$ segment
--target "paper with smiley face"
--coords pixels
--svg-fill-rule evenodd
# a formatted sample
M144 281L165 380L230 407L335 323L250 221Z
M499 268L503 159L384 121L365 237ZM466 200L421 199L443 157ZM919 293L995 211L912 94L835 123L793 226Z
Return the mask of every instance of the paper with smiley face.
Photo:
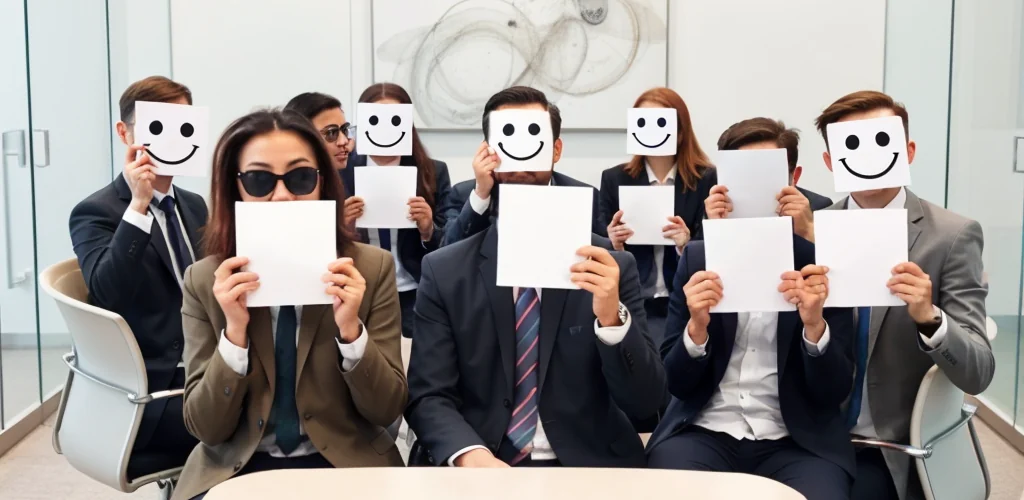
M358 152L365 155L386 156L407 156L412 154L413 145L412 140L413 114L413 106L409 104L392 104L358 103L357 107L358 123L357 129L358 133L357 144Z
M136 102L134 133L136 143L144 146L156 169L157 175L174 176L207 176L209 165L209 109L205 107L157 102Z
M909 186L911 182L905 131L902 121L898 116L887 117L832 123L827 126L828 143L836 192L853 192L894 187Z
M676 110L672 108L630 108L627 113L627 154L647 156L668 156L677 154L677 122L678 116Z
M501 162L497 172L533 171L550 171L553 164L553 138L550 115L547 111L518 109L493 111L489 117L488 143L498 156Z

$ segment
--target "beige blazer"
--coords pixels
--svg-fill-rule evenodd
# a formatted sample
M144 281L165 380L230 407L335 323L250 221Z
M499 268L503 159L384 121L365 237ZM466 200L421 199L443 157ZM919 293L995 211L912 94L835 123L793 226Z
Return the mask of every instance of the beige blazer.
M401 415L409 395L400 353L400 309L392 254L371 246L354 243L345 252L368 283L359 312L368 339L364 355L352 371L342 372L340 354L335 340L339 334L330 305L304 305L298 334L296 403L306 435L324 458L337 467L403 466L403 462L386 428ZM185 426L200 442L188 458L173 498L187 500L234 476L251 459L266 429L274 397L275 371L273 329L269 308L249 308L249 373L241 378L228 366L216 348L227 322L213 294L214 272L223 259L211 256L196 263L185 272L182 314L185 339L184 355L186 379L183 407Z

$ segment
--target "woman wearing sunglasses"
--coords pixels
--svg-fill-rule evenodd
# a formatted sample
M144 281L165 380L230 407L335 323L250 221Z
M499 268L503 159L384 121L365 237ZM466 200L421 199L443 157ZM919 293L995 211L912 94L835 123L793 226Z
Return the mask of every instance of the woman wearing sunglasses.
M340 170L346 168L349 156L354 148L355 142L353 137L355 129L347 120L340 101L335 97L321 93L313 92L306 92L295 97L286 104L285 109L297 112L311 121L314 127L320 134L326 143L335 169Z
M182 313L185 342L186 385L183 403L184 424L200 442L187 461L174 498L201 498L209 489L233 476L264 470L296 468L403 466L403 462L386 427L400 416L408 396L400 351L399 305L392 258L380 249L352 242L343 225L342 188L325 145L307 119L290 111L257 111L238 120L225 129L214 154L211 193L211 216L203 236L207 257L188 268L185 275ZM296 200L334 200L338 206L336 236L338 258L323 270L325 292L333 297L333 304L258 308L246 308L246 294L260 287L259 276L242 270L248 259L235 253L235 202L275 202Z
M447 165L443 162L430 157L413 126L412 133L412 156L373 156L354 154L349 157L349 168L341 172L347 192L353 193L355 189L353 167L368 166L414 166L418 169L417 196L409 200L410 219L416 221L417 229L383 229L359 230L360 240L391 252L394 258L402 316L402 334L408 338L412 337L416 291L420 277L421 261L425 255L439 247L444 232L445 218L439 208L448 196L451 186ZM377 83L367 88L359 98L359 103L398 104L413 104L409 95L401 86L391 83ZM364 211L364 203L361 198L352 195L345 202L346 220L351 227Z

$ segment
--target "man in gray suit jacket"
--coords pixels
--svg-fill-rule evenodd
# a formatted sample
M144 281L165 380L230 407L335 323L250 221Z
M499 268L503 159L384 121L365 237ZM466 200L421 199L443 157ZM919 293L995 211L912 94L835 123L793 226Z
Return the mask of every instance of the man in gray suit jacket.
M985 332L987 288L983 280L982 258L983 236L980 224L921 199L905 188L888 188L854 193L829 208L838 210L860 209L903 208L907 209L909 262L896 266L888 286L908 307L859 308L858 321L866 326L858 329L858 373L848 407L848 423L854 435L906 443L909 439L911 415L918 387L925 373L936 364L957 387L970 394L977 394L985 390L992 379L995 367L993 353ZM865 448L857 452L857 472L851 498L879 500L924 498L920 485L907 456L897 452ZM829 123L899 115L908 131L907 109L887 95L873 91L861 91L842 97L826 109L815 121L824 138ZM907 139L908 162L913 160L917 144ZM828 169L834 167L827 151L823 156Z

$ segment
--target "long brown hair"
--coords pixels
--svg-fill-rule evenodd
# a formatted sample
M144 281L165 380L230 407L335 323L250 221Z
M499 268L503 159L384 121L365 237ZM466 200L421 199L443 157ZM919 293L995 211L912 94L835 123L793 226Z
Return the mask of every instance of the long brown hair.
M712 164L701 148L694 133L688 108L682 98L673 90L663 87L656 87L644 92L635 102L634 107L638 107L644 103L652 103L667 108L674 108L677 112L677 151L675 159L679 175L688 190L696 190L697 182L702 176L704 169L711 168ZM645 167L645 156L636 155L625 165L624 169L631 177L636 178Z
M436 178L434 163L419 138L415 125L412 126L412 160L418 171L417 196L423 197L428 204L435 208ZM375 103L388 98L394 99L403 104L412 104L411 98L405 89L395 83L381 82L372 85L365 89L358 99L358 103Z
M335 200L337 212L336 243L338 255L344 255L346 248L352 240L344 224L344 190L339 176L333 167L331 157L319 134L305 117L294 111L273 109L255 111L234 121L223 133L215 149L212 168L210 203L211 207L210 218L203 232L203 242L206 255L218 255L226 259L236 255L235 226L235 202L242 200L238 185L239 159L242 149L254 138L277 130L290 132L301 138L313 151L316 164L320 174L320 200Z

